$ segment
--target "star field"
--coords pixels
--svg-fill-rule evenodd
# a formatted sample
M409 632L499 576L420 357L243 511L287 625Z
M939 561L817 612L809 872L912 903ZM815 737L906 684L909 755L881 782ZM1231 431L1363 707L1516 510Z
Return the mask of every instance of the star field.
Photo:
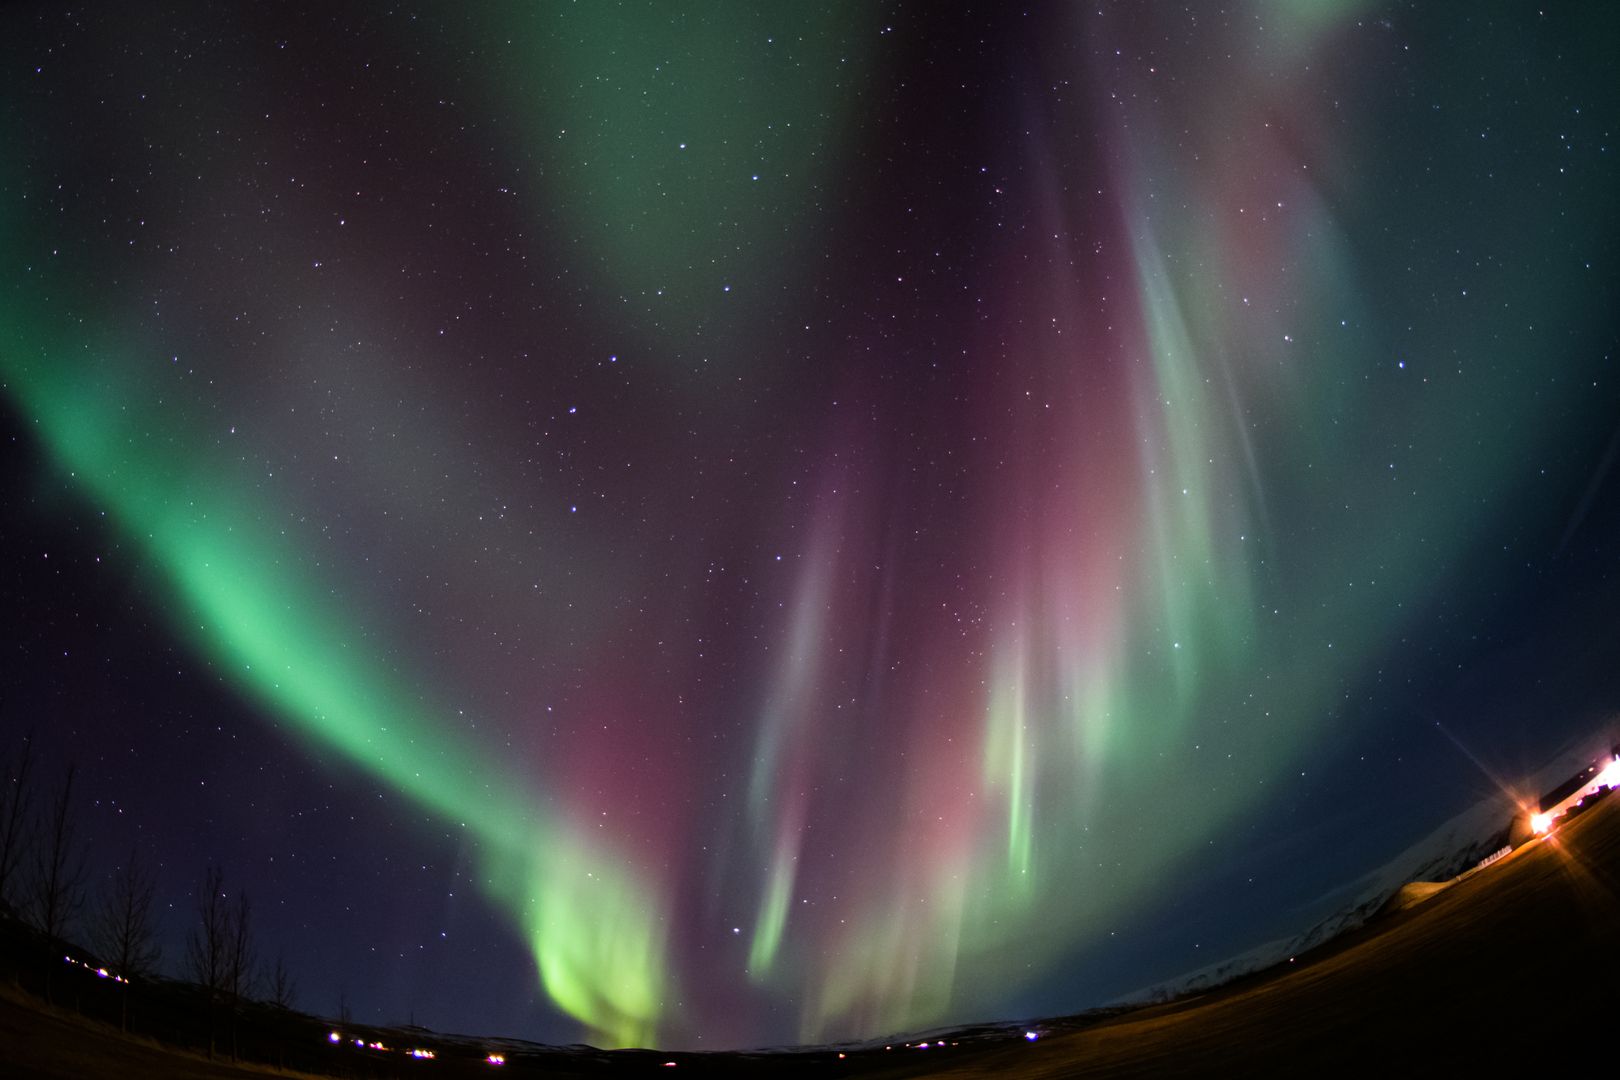
M715 1048L873 1036L949 1022L1076 1011L1309 925L1345 884L1616 709L1617 220L1615 15L1590 9L1244 0L928 10L900 5L322 5L310 10L10 6L0 17L0 429L6 449L0 493L0 733L12 747L31 729L45 769L78 762L97 872L137 845L158 867L169 957L178 957L205 865L255 896L264 953L288 958L306 1010L560 1041Z

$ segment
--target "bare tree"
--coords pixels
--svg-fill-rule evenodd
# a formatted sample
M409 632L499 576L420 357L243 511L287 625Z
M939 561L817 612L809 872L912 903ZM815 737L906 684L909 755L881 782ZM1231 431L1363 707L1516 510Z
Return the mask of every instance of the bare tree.
M197 897L198 920L188 941L188 965L193 978L208 994L210 1020L210 1058L215 1051L215 1015L220 1004L228 1005L232 1015L232 1052L235 1057L236 1026L235 1015L240 1002L251 992L256 959L251 920L251 900L245 892L237 894L235 905L230 903L225 891L223 869L209 865Z
M247 892L238 893L237 903L231 914L229 931L226 974L232 1014L231 1038L233 1060L239 1057L238 1034L241 1001L250 994L255 980L256 951L252 936L251 915L251 903Z
M0 910L11 910L10 891L15 882L16 874L23 861L28 835L31 793L29 786L33 747L32 732L23 737L21 749L14 761L8 753L4 768L0 768L0 780L4 780L4 787L0 789Z
M82 908L85 897L85 857L77 835L77 821L73 799L76 766L70 764L58 793L49 810L40 842L35 852L32 911L36 925L49 936L61 939Z
M284 955L278 954L269 977L268 991L270 1004L282 1009L291 1009L297 993L297 984L286 964Z
M209 1026L209 1058L213 1057L215 1050L216 1011L221 997L227 988L231 932L231 913L223 888L224 877L222 868L210 865L206 868L204 881L197 895L198 922L193 928L187 942L187 965L192 978L207 993Z
M277 1009L284 1010L292 1009L297 990L295 981L286 963L284 954L278 954L268 978L268 987L269 1003ZM285 1068L285 1037L287 1029L285 1024L276 1024L279 1067Z
M205 879L197 895L198 922L193 928L187 943L187 960L189 971L194 981L214 996L225 991L227 983L231 914L223 889L223 869L216 866L208 866L205 872Z
M132 849L129 860L115 871L92 921L91 939L102 961L126 981L121 986L121 1026L127 1030L129 980L137 979L153 972L160 955L154 913L156 886L155 875L140 860L138 849Z
M237 895L237 904L230 914L227 943L226 970L226 991L234 1003L251 994L255 973L256 953L251 924L251 902L247 892L242 892Z

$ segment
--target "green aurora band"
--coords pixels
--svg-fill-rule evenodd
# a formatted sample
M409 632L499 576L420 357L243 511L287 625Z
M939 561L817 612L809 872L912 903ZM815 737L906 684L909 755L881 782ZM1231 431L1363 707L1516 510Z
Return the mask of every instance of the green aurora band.
M68 345L47 334L12 296L2 316L5 389L27 410L56 459L94 505L108 508L120 532L138 543L171 597L175 627L243 691L286 720L315 748L333 750L439 816L473 831L486 863L486 885L528 933L540 973L555 1002L614 1045L651 1045L668 984L656 898L623 858L517 798L527 787L502 761L450 738L437 718L445 713L402 689L397 677L367 652L367 624L346 613L352 602L335 587L313 587L316 569L243 498L241 478L192 469L182 439L146 429L146 418L126 404L138 394L119 384L118 349Z

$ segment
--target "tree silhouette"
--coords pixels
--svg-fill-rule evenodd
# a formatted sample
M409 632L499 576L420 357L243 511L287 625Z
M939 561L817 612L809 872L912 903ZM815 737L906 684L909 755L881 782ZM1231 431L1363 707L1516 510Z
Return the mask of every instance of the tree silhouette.
M268 993L270 1004L282 1009L291 1009L297 992L297 984L286 964L284 955L278 955L269 977Z
M296 983L287 966L284 954L278 954L268 979L268 987L269 1003L280 1010L291 1010L296 994ZM278 1065L284 1069L286 1056L285 1039L287 1028L285 1023L276 1023L277 1039Z
M156 883L154 875L140 859L138 849L132 849L128 861L115 871L92 921L91 938L101 960L126 981L121 986L121 1026L127 1031L129 981L148 975L154 970L160 954L154 917Z
M228 930L226 962L226 991L234 1004L251 993L256 965L256 951L251 930L251 902L247 892L237 894L237 903L230 913Z
M73 798L76 766L70 765L56 797L48 811L43 833L35 852L32 898L32 912L36 926L49 936L61 939L82 908L85 900L85 857L77 835L77 820Z
M187 965L193 980L204 989L208 1000L209 1032L209 1058L213 1057L215 1050L216 1011L228 985L232 915L223 889L224 875L221 867L211 865L206 868L204 881L197 894L198 923L193 927L187 942Z
M251 903L247 892L238 893L236 906L231 911L227 945L226 968L227 990L232 1011L232 1059L238 1058L238 1029L241 1001L250 994L254 980L256 953L251 931Z
M28 837L31 792L29 786L33 747L32 732L23 737L20 751L13 761L8 753L4 769L0 767L0 779L5 783L0 792L0 910L13 910L10 891L16 883L17 872L22 864Z
M209 1006L210 1058L215 1052L216 1015L220 1004L228 1005L232 1015L232 1053L234 1058L236 1047L236 1014L241 1001L251 992L256 956L252 932L250 899L245 892L237 895L235 904L230 903L225 891L223 868L212 865L206 868L204 882L197 895L198 920L188 940L188 967L194 981L206 991Z

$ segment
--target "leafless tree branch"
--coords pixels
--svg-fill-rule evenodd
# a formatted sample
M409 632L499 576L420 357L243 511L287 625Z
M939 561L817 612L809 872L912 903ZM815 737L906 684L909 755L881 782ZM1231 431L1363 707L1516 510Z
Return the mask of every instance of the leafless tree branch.
M49 811L40 845L36 850L32 908L35 924L48 936L62 938L83 907L85 896L85 857L77 835L77 820L73 798L76 767L70 764L58 793Z
M0 910L10 908L10 890L15 883L16 874L23 861L28 838L28 820L31 815L29 779L31 770L34 740L31 732L23 737L21 748L14 760L8 754L5 766L0 772L4 785L0 790Z

